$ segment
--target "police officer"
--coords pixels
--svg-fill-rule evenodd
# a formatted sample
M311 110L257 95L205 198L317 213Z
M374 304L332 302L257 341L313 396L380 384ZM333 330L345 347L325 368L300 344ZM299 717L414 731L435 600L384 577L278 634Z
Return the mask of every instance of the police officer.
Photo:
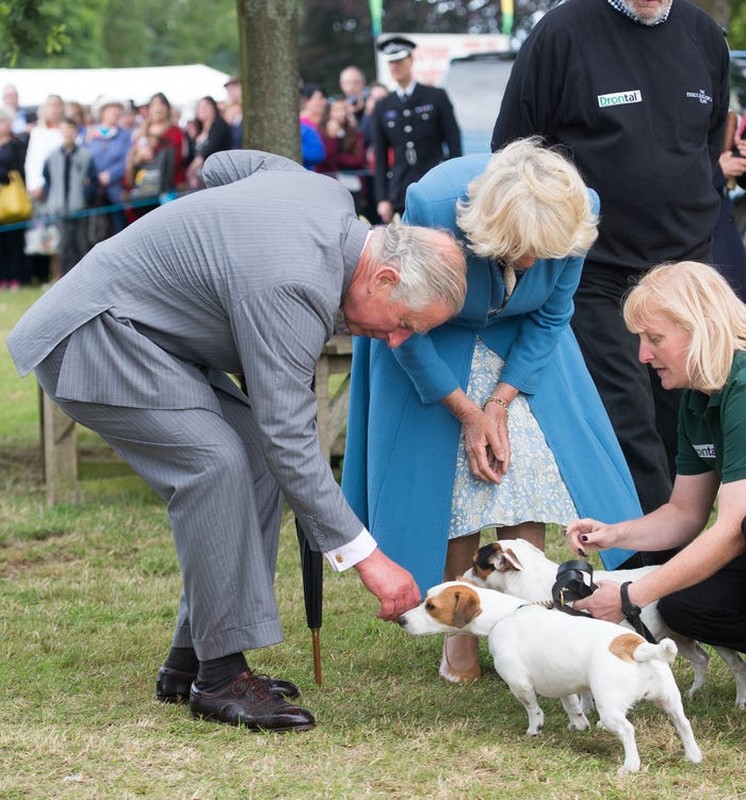
M412 52L416 45L408 38L396 36L379 41L377 48L388 63L396 89L377 103L374 112L373 137L375 165L374 186L378 214L384 223L390 222L395 213L403 213L407 185L416 181L432 168L446 159L460 156L462 152L460 130L455 118L451 102L443 89L420 84L413 79ZM389 162L389 150L393 151L393 163Z

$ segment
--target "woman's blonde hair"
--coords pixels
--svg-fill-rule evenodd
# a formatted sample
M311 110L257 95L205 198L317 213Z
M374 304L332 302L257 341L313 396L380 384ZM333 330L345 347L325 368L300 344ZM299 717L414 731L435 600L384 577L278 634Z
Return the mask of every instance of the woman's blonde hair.
M746 307L715 268L699 262L685 261L659 265L646 273L627 295L623 308L625 323L631 332L640 334L655 316L664 315L679 325L691 334L685 367L692 387L708 393L721 391L728 379L735 351L746 350Z
M459 226L465 234L474 253L481 256L514 262L526 257L537 258L562 258L584 254L596 240L598 220L592 209L587 189L575 166L557 152L543 146L539 136L513 141L492 156L484 173L470 183L467 190L467 200L458 204L457 217Z

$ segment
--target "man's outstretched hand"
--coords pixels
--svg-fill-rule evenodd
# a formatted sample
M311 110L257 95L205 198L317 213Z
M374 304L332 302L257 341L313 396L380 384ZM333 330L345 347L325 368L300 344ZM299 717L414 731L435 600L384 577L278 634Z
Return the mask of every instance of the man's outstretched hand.
M421 597L416 582L409 572L387 557L380 549L376 548L369 556L359 562L355 566L365 587L378 599L380 606L377 617L386 621L396 621L405 612L419 604Z

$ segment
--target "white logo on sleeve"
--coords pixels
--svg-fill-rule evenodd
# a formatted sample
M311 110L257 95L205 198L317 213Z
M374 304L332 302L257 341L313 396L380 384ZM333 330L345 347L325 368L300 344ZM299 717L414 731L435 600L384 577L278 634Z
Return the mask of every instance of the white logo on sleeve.
M606 94L598 96L598 107L602 108L643 102L642 101L642 92L639 90L627 90L624 91Z
M695 99L701 104L712 104L712 98L703 88L698 91L686 91L686 97L690 99Z
M693 447L698 456L703 459L715 459L715 449L714 444L701 444L699 445L693 445Z

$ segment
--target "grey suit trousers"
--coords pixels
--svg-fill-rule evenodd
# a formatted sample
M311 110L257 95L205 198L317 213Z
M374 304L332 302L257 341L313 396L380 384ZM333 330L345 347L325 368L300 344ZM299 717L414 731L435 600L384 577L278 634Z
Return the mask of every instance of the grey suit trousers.
M54 394L66 344L65 340L35 370L42 389L73 419L100 434L166 502L183 580L183 588L172 646L194 648L200 661L273 644L283 640L273 582L283 503L283 498L265 460L260 435L248 404L214 387L221 413L204 409L155 409L112 406L59 399ZM184 370L183 381L199 380L194 370ZM164 391L173 391L174 386L163 387Z

